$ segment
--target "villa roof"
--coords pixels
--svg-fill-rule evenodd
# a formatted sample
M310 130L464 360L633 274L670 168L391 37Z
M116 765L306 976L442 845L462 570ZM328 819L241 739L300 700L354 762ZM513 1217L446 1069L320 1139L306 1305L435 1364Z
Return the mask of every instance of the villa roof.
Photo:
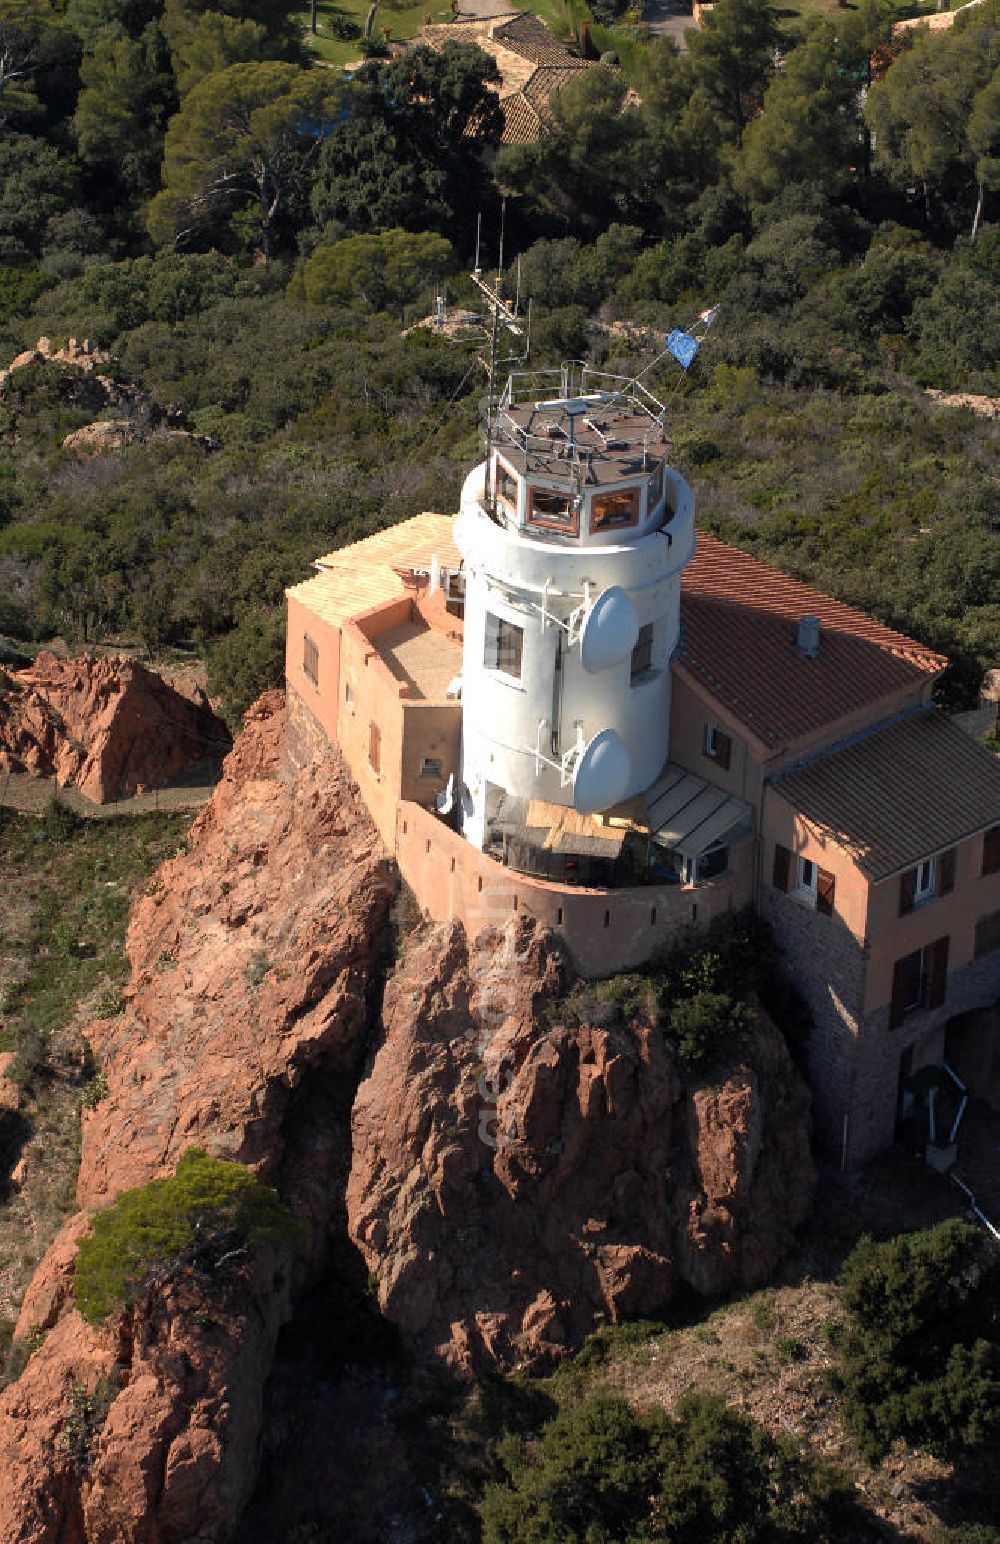
M1000 821L1000 759L954 725L942 711L933 709L912 715L775 781L775 791L800 814L852 854L860 869L874 881L882 880Z
M695 554L682 576L682 635L676 665L770 751L786 747L940 673L948 660L927 647L701 531ZM798 620L809 614L822 623L818 656L810 659L795 648Z
M458 569L461 559L452 537L453 520L450 516L426 512L323 556L315 563L320 572L285 592L327 622L337 625L408 593L402 575L408 570L428 570L435 555L443 566Z
M567 61L578 66L582 63L558 40L541 20L529 11L514 16L500 24L494 24L489 31L492 40L537 65L564 65Z
M551 99L582 71L592 68L592 63L574 54L535 16L529 13L467 19L426 25L414 40L439 51L449 42L473 42L494 58L502 79L492 87L498 91L504 119L501 141L505 144L533 142L547 131L551 118Z

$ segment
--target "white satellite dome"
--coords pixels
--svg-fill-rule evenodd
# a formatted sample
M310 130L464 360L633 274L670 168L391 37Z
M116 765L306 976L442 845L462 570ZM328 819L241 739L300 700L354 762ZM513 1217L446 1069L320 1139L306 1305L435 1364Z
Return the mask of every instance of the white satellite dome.
M636 644L640 626L637 610L631 598L621 586L613 585L601 591L585 619L580 636L581 663L588 673L595 674L620 664L630 655Z
M622 738L614 729L608 728L600 731L588 742L580 756L574 773L573 792L574 807L579 813L590 814L605 810L618 803L625 797L631 782L631 760L628 749Z

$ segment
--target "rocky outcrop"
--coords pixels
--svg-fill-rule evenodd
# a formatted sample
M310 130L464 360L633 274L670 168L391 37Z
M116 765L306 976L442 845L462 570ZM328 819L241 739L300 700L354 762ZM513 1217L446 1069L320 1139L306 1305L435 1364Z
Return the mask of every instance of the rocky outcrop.
M76 1213L50 1249L23 1302L14 1343L33 1354L0 1401L0 1539L17 1544L220 1544L233 1537L255 1478L265 1386L278 1330L296 1298L354 1237L374 1278L382 1307L416 1353L462 1373L565 1353L602 1317L614 1320L664 1307L682 1281L709 1293L758 1281L777 1263L811 1196L807 1097L778 1034L762 1019L738 1059L706 1080L684 1075L654 1025L561 1024L557 1005L568 971L553 939L524 917L469 942L458 925L419 925L402 943L380 1005L380 947L397 876L354 786L336 754L314 754L296 768L285 754L283 699L271 693L250 712L212 800L193 825L188 850L163 865L133 911L127 942L133 972L124 1013L87 1030L108 1092L84 1117ZM306 1223L310 1247L293 1272L266 1252L213 1287L194 1273L174 1272L96 1328L80 1318L72 1295L77 1244L93 1213L124 1190L169 1173L192 1145L251 1166Z
M0 687L0 769L55 777L61 786L73 786L96 804L126 797L166 783L206 756L221 754L230 741L225 726L212 711L203 693L183 694L137 662L124 658L62 658L42 652L32 666L8 674Z
M65 408L93 415L93 420L72 431L63 439L63 448L82 459L121 451L131 444L154 437L189 440L204 452L218 449L218 441L189 431L185 414L175 406L161 406L139 385L123 379L113 356L86 339L81 342L71 337L65 347L54 350L48 337L40 337L35 347L18 354L6 369L0 370L0 395L17 396L21 391L34 389L36 383L21 373L32 368L41 369L45 390Z
M0 1538L7 1544L182 1544L227 1539L254 1482L264 1386L279 1325L288 1314L290 1282L279 1261L266 1257L208 1301L188 1278L152 1289L141 1302L95 1329L83 1322L72 1301L75 1242L91 1211L126 1189L172 1171L183 1151L194 1145L253 1166L309 1224L312 1262L322 1260L343 1194L349 1104L369 1011L367 995L382 922L395 887L392 868L340 762L332 759L295 774L283 760L283 702L273 693L251 712L211 803L192 827L189 850L164 866L133 913L127 943L134 973L125 1013L88 1031L108 1086L107 1098L84 1116L78 1198L81 1208L51 1248L23 1303L15 1340L35 1349L19 1379L0 1397Z
M702 1080L682 1074L661 1031L640 1022L623 1029L545 1023L564 970L549 938L527 919L483 932L470 948L456 924L428 929L415 944L386 990L383 1040L355 1103L348 1208L350 1229L377 1281L380 1304L414 1347L465 1372L530 1360L570 1348L599 1322L654 1312L667 1304L682 1281L708 1294L759 1283L780 1261L810 1204L815 1177L808 1146L809 1097L780 1036L761 1016L737 1063Z
M62 443L64 449L69 450L82 459L119 452L138 439L138 430L130 420L119 420L100 420L82 426L66 435Z
M70 366L86 374L92 374L108 367L113 362L110 353L100 349L87 338L81 342L71 337L63 348L53 349L49 337L41 336L34 347L17 355L5 370L0 371L0 389L5 384L12 373L29 366L53 364Z

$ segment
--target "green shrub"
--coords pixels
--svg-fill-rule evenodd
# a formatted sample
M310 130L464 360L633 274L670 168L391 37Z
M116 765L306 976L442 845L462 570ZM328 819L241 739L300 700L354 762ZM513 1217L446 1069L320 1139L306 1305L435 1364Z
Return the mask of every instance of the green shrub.
M183 1155L173 1176L121 1194L112 1206L95 1216L91 1231L78 1245L75 1284L76 1303L84 1318L95 1324L120 1305L128 1302L154 1281L168 1279L188 1268L210 1279L232 1270L255 1248L270 1243L290 1252L301 1241L301 1227L282 1205L273 1189L259 1184L243 1165L212 1158L194 1147Z
M83 820L55 793L48 801L42 816L43 827L48 838L56 842L66 841L72 838L80 828Z
M107 1081L103 1071L97 1070L84 1084L81 1095L81 1104L86 1109L93 1109L107 1097L109 1091Z
M599 1395L562 1410L533 1442L510 1436L497 1449L508 1480L488 1487L481 1508L484 1544L547 1544L552 1541L635 1544L654 1538L673 1544L778 1544L784 1540L826 1541L849 1536L853 1506L848 1483L836 1470L815 1463L786 1440L777 1440L715 1395L689 1395L679 1402L673 1415L660 1410L638 1418L622 1400Z
M671 1010L668 1033L682 1062L693 1068L703 1068L720 1059L748 1029L751 1021L748 1009L725 992L701 991L677 1002Z
M884 1244L863 1238L844 1264L840 1293L849 1318L838 1343L846 1420L865 1456L874 1462L898 1436L944 1456L987 1445L1000 1437L1000 1257L986 1239L966 1224L952 1220L926 1233L898 1237Z

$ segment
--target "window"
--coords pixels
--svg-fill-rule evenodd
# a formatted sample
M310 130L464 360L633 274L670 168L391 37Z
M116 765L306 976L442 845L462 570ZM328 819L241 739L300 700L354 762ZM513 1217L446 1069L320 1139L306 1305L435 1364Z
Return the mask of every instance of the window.
M913 868L904 872L900 877L899 902L899 916L907 915L916 908L935 898L949 893L954 889L956 850L952 848L934 858L924 859Z
M345 681L345 703L348 709L353 713L355 709L355 699L352 685L350 681Z
M634 684L645 675L652 670L652 660L654 636L654 624L648 622L640 627L637 641L631 653L630 681Z
M318 685L319 655L317 645L308 634L303 636L303 671L308 680L314 685Z
M379 726L371 721L369 732L369 744L368 757L370 766L377 775L380 771L380 752L381 738Z
M984 832L982 874L985 875L1000 872L1000 824Z
M527 524L558 530L568 535L577 536L579 528L579 503L569 492L530 488L528 497Z
M590 529L592 532L634 525L638 521L640 502L640 491L638 486L598 495L594 495L591 499Z
M812 906L822 915L832 915L834 910L835 892L835 875L824 870L812 860L802 857L797 857L787 848L780 844L775 844L772 883L775 888L784 892L791 892L801 901Z
M983 917L976 923L975 934L974 956L977 960L996 950L1000 949L1000 909Z
M503 502L512 509L516 509L518 492L517 480L513 473L501 462L497 460L496 467L495 493L498 500Z
M487 613L484 662L486 668L502 672L517 679L521 678L524 629L491 613Z
M704 729L703 754L708 758L714 760L721 769L728 770L731 761L732 737L713 726L707 724Z
M439 778L443 776L443 762L440 758L424 757L420 763L420 773L421 777L430 777Z
M946 991L949 940L946 936L897 960L894 968L889 1020L889 1028L899 1027L907 1014L921 1008L934 1008L944 1003Z

